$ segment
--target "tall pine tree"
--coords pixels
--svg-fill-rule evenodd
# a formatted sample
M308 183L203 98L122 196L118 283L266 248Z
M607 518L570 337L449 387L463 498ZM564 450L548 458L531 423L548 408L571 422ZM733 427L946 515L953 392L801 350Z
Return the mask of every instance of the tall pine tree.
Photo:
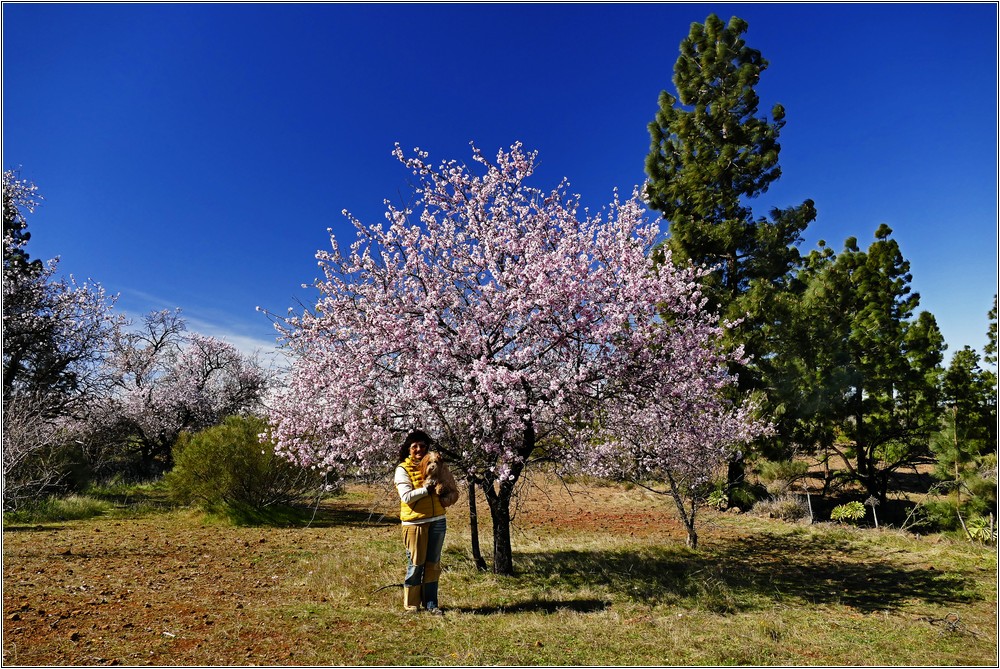
M706 284L710 300L724 312L743 312L733 303L750 289L752 281L781 282L800 260L796 247L804 228L816 217L812 201L784 210L772 209L770 221L754 217L747 201L763 194L780 175L778 135L785 122L783 106L776 104L772 111L773 120L757 116L759 100L754 88L768 64L757 50L748 47L742 37L748 23L734 16L727 25L713 14L702 24L693 23L689 36L682 41L672 77L679 96L662 91L659 100L660 108L650 125L651 149L646 159L650 203L670 223L668 246L676 263L692 262L717 268Z
M780 177L778 138L786 116L781 104L774 105L770 118L758 115L759 98L754 89L768 64L760 52L747 46L743 38L749 24L735 16L726 25L714 13L702 24L692 24L689 36L682 41L672 77L678 96L663 90L658 101L660 108L650 125L651 149L646 159L650 203L670 223L667 245L676 264L694 263L714 269L702 286L711 306L727 319L743 321L730 331L730 347L742 346L752 357L751 365L732 368L740 377L740 391L766 390L774 387L766 361L776 353L775 344L788 339L779 332L781 321L773 317L801 260L797 247L808 224L816 218L812 200L784 209L771 209L770 219L755 218L749 204ZM736 463L730 466L730 484L742 478L742 468Z

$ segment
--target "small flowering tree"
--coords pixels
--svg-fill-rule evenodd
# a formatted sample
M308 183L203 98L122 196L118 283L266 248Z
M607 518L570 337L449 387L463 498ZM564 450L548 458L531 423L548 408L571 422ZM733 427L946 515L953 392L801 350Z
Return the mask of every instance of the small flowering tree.
M696 372L685 379L655 379L651 387L644 387L641 393L625 392L607 403L601 420L609 425L602 437L591 440L590 447L579 454L576 465L591 473L632 482L658 494L666 495L673 500L687 532L687 545L696 549L698 540L695 518L705 498L706 488L722 464L738 453L739 446L769 432L770 426L754 417L755 405L750 401L739 407L731 406L721 397L720 390L734 381L729 377L708 375Z
M160 311L147 314L139 328L121 330L115 338L109 364L114 380L114 388L93 415L93 421L106 440L110 435L128 450L137 451L143 472L153 473L157 465L170 466L171 448L182 431L196 431L219 424L228 416L258 411L271 382L271 375L255 358L243 355L230 344L215 338L187 333L186 324L177 311Z
M601 412L629 390L652 386L656 375L693 381L704 375L718 386L724 373L713 343L720 330L704 309L695 285L696 271L653 264L650 253L660 233L655 222L646 219L637 193L596 215L580 210L577 200L567 195L565 182L549 193L525 186L536 157L516 144L492 161L473 148L474 169L451 160L433 168L423 151L407 158L397 145L394 155L417 176L415 208L398 208L387 202L386 226L365 224L345 212L357 231L357 240L345 251L331 234L332 249L317 254L324 278L315 283L320 295L313 309L275 321L294 360L286 388L272 407L271 420L278 451L297 463L344 475L385 475L404 431L419 426L438 436L441 450L485 493L493 525L495 573L513 573L510 537L510 499L530 457L546 450L550 458L577 457L584 443L623 443L615 416L602 421ZM670 390L683 397L687 384Z

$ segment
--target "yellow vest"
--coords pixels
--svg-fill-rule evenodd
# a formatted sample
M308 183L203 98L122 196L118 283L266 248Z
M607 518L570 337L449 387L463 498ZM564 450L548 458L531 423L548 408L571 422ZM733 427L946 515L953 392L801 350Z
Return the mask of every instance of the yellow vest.
M441 505L438 495L432 492L414 502L412 507L401 500L400 517L402 522L410 522L445 515L445 508ZM414 463L411 456L400 464L407 473L414 489L423 487L423 479L418 461Z

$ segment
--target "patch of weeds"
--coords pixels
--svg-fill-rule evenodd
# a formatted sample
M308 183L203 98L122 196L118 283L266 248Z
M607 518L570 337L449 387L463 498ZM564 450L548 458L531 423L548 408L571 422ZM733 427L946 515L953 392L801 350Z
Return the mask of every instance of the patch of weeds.
M776 498L759 502L754 505L751 512L762 517L773 518L789 521L795 521L807 517L809 513L806 503L802 498L796 495L782 495Z
M162 479L138 482L115 478L104 482L90 484L85 491L86 495L109 503L113 506L108 515L121 518L132 518L176 508L175 504L170 501Z
M4 525L33 524L87 519L105 515L113 506L108 502L88 496L80 495L70 495L65 497L51 497L42 499L24 506L15 511L4 513L3 518Z

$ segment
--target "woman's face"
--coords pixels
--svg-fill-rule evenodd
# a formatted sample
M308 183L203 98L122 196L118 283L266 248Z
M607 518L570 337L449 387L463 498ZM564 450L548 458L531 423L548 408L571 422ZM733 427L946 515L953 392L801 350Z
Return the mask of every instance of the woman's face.
M409 446L409 450L410 456L415 460L420 460L427 452L427 445L422 442L415 442Z

